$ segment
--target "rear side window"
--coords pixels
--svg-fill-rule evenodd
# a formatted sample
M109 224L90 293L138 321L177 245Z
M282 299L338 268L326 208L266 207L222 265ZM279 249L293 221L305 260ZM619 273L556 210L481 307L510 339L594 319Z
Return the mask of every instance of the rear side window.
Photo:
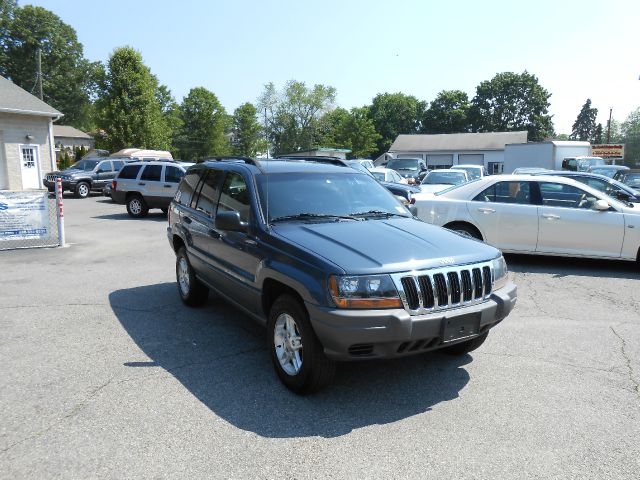
M160 181L161 173L162 169L162 165L146 165L143 171L140 179L150 181Z
M184 178L180 184L176 193L175 200L182 205L189 206L193 197L196 188L200 179L200 171L192 171L194 172L187 173Z
M123 167L124 163L122 160L114 160L113 162L114 170L117 171L118 171Z
M221 179L223 175L222 171L211 170L208 173L202 185L197 202L196 209L210 216L214 215L216 206L220 193L219 187Z
M499 182L485 190L475 197L473 201L478 201L502 203L529 204L531 196L530 191L530 182Z
M118 178L125 179L133 179L137 178L138 173L141 167L141 165L125 165L120 171L118 175Z
M165 182L170 183L178 183L184 175L184 172L180 169L176 167L172 166L165 166Z
M246 183L241 175L231 172L227 177L223 186L218 207L219 211L235 211L239 212L242 221L248 222L250 215L250 201L249 194Z

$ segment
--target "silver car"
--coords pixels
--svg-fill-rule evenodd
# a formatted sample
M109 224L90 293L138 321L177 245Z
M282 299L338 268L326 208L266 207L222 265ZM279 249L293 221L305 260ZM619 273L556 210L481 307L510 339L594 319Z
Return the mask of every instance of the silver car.
M619 201L587 185L567 178L559 177L520 175L502 175L483 178L430 195L417 198L416 203L419 218L427 222L452 229L482 240L506 252L581 257L618 259L636 261L640 252L640 208L634 208L632 204Z

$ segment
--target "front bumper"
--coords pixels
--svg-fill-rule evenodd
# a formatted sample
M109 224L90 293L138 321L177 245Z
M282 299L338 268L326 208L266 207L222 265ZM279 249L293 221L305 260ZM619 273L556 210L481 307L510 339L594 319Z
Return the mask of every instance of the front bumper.
M71 179L69 180L62 180L62 185L63 191L74 190L77 184L76 180ZM49 180L45 177L43 181L44 186L50 191L54 191L56 187L56 181Z
M479 304L421 315L411 315L404 309L370 310L352 310L321 307L310 304L306 304L312 325L329 358L341 361L374 358L389 358L441 348L458 342L454 341L444 343L444 326L447 321L456 321L466 316L479 322L477 334L463 338L457 341L465 341L484 333L505 318L515 306L518 288L510 281L506 286L493 292L487 301Z

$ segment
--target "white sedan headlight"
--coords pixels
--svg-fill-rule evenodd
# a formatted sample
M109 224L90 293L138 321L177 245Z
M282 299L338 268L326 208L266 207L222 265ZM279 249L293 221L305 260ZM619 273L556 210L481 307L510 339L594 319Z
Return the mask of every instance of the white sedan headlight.
M505 286L508 280L508 271L506 261L502 255L493 260L492 263L493 279L492 290L496 290L501 288Z

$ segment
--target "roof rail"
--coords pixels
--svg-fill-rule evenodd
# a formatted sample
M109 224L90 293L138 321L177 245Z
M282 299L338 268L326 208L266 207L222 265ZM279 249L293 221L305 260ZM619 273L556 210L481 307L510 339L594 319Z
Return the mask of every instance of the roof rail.
M261 169L261 163L256 159L248 157L240 156L216 156L212 157L203 158L202 162L213 161L230 161L243 162L247 164L255 166Z
M331 164L337 166L347 166L346 161L338 157L326 156L304 156L286 155L282 155L274 158L276 160L289 161L314 162L318 163Z

